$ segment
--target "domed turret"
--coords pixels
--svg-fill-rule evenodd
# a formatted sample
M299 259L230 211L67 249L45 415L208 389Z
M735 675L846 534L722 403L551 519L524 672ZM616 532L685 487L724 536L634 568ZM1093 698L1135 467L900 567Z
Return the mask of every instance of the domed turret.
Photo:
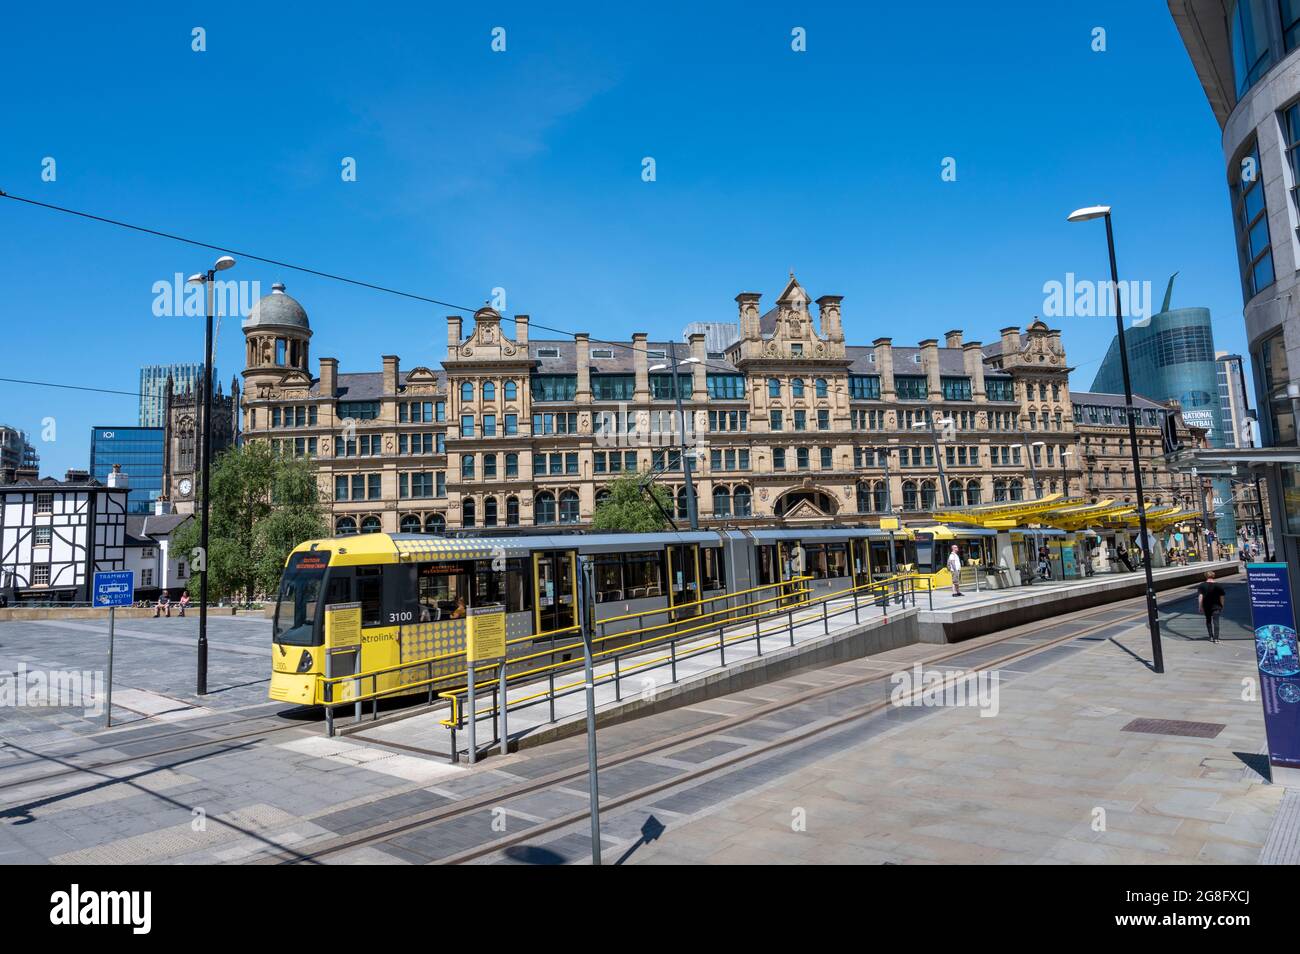
M287 294L283 283L275 282L270 293L258 300L241 324L246 341L245 391L253 395L262 387L278 387L290 373L301 372L308 375L309 341L312 334L306 311L299 302Z

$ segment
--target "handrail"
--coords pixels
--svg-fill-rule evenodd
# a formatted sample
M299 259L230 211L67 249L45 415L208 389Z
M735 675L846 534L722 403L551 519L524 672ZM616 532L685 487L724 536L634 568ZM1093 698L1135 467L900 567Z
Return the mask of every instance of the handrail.
M763 637L762 621L784 616L783 626L767 631L795 627L795 611L822 604L824 619L826 604L853 595L856 614L858 594L880 591L905 603L909 589L915 603L917 581L925 575L912 572L858 584L811 598L810 575L775 583L620 617L624 619L660 613L672 614L687 608L768 589L781 590L779 595L690 617L593 637L594 645L619 640L621 644L593 651L593 658L602 661L613 657L616 672L594 677L598 680L619 679L619 658L669 641L673 649L673 663L702 650L688 649L686 657L677 656L677 641L686 639L688 646L704 642L704 634L717 629L719 637L707 639L707 651L738 641ZM506 674L505 681L519 683L575 667L573 660L554 661L555 653L582 648L579 640L521 655L471 666L467 660L453 672L433 675L433 665L466 656L462 649L363 672L321 678L328 706L335 684L351 683L359 689L366 679L376 688L378 677L400 671L427 668L429 676L393 687L360 692L341 703L352 705L428 687L431 696L435 684L464 679L466 684L437 694L449 702L449 715L440 723L453 731L461 726L465 715L461 699L468 695L472 670L474 686L494 690L499 683L502 668L549 656L553 662ZM513 644L576 632L576 625L540 634L532 634L509 641ZM726 637L725 627L753 621L755 632ZM517 705L573 687L553 685L545 691L514 700ZM632 672L662 664L664 657L634 662ZM625 643L629 637L659 632L646 638ZM800 614L800 624L817 616ZM611 618L597 622L600 626L616 619ZM481 711L494 711L496 703ZM927 578L927 590L933 587Z

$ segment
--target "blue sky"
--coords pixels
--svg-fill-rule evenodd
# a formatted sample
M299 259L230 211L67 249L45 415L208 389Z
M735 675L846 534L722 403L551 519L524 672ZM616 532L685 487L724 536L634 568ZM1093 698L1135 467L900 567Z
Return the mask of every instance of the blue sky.
M410 5L320 3L282 11L266 4L130 4L64 17L27 3L7 12L0 62L0 189L474 307L503 286L509 313L593 335L666 334L693 320L735 320L737 292L761 291L770 304L792 267L811 295L842 294L849 340L912 343L956 327L985 342L1042 312L1045 281L1107 277L1103 226L1066 224L1069 210L1102 201L1114 205L1121 278L1151 282L1157 303L1170 273L1180 271L1174 304L1212 308L1218 348L1245 350L1240 291L1217 127L1163 2L1075 4L595 4L554 12L536 4ZM0 375L135 391L139 365L201 359L202 320L152 315L153 283L206 267L215 253L0 200ZM405 367L442 360L447 310L245 260L227 277L285 283L311 314L314 357L339 356L343 371L378 370L382 353L400 353ZM0 383L0 421L40 433L43 419L56 420L55 440L37 442L46 474L88 464L90 426L135 423L136 399ZM1076 388L1087 388L1113 333L1107 318L1060 318ZM217 365L226 381L242 367L242 340L232 320L221 327ZM207 52L192 52L191 28L206 29ZM792 28L806 29L807 52L791 51ZM641 181L644 156L656 159L657 182ZM342 158L356 159L357 181L341 181ZM1106 52L1091 51L1092 28L1106 29ZM506 52L491 51L492 29L506 29ZM41 181L43 158L56 159L57 180ZM944 157L956 159L956 181L942 181Z

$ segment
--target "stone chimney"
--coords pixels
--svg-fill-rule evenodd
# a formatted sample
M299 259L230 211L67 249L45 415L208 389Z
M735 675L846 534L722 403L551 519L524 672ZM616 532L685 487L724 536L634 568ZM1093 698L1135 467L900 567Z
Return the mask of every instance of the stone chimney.
M942 400L942 390L940 378L938 339L925 339L918 344L921 350L922 366L927 376L927 391L929 400Z
M447 315L447 322L448 338L447 338L449 357L455 357L455 350L458 350L462 340L462 318L458 315Z
M979 341L963 344L963 363L967 376L971 379L973 399L978 403L984 403L986 399L986 392L984 378L984 369L982 345Z
M321 358L319 362L320 366L320 372L318 390L320 398L334 398L337 390L337 378L338 360L333 358Z
M759 305L761 298L761 293L743 292L734 298L738 304L740 338L744 340L757 340L760 336L760 319L761 315Z
M514 317L515 329L515 342L522 348L526 348L528 341L529 326L530 316L526 314L521 314Z
M1020 330L1018 326L1009 326L1000 330L1003 357L1006 358L1012 357L1018 354L1021 346L1020 341Z
M159 498L155 500L154 511L154 516L164 516L172 513L172 503L165 498Z
M383 367L383 394L392 396L398 394L399 380L399 357L394 355L386 355L382 357Z
M963 334L960 329L949 331L945 333L945 346L950 349L961 348L963 345Z
M841 316L841 304L843 296L825 295L816 300L819 310L819 320L821 335L829 341L843 341L844 337Z
M634 401L641 402L649 399L647 340L647 334L639 332L632 335L634 355L635 386Z
M122 471L120 464L114 464L111 471L108 475L106 485L111 488L119 488L124 489L128 487L128 475ZM64 479L69 483L84 482L88 477L86 471L68 470Z
M590 345L589 334L584 332L574 334L576 351L576 371L577 379L575 401L582 403L588 403L592 400L590 373Z
M892 350L892 339L888 337L880 337L873 341L875 352L875 366L880 379L881 400L890 401L894 399L895 392Z
M14 469L14 482L21 482L28 481L35 482L39 480L39 470L35 467L25 466L21 466Z
M692 392L694 400L704 400L707 396L707 356L706 337L702 332L689 335L690 356L697 360L691 367L692 371Z

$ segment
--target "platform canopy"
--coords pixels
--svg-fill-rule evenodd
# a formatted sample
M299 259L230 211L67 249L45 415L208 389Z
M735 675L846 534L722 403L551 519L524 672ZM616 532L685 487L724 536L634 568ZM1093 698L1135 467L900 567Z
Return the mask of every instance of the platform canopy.
M1036 500L1012 502L1000 502L961 508L938 510L933 513L933 519L942 523L971 525L999 529L1008 529L1040 522L1042 515L1066 505L1082 503L1081 499L1065 499L1061 493L1051 493Z
M1179 450L1165 457L1170 473L1189 473L1208 478L1219 477L1246 477L1252 468L1264 468L1274 465L1300 465L1300 447L1270 447L1266 448L1242 448L1230 449L1200 448Z
M1121 518L1126 514L1134 511L1134 505L1126 502L1118 502L1111 498L1107 498L1093 503L1081 503L1062 506L1043 515L1042 522L1051 526L1068 531L1078 530L1101 525L1108 521Z

